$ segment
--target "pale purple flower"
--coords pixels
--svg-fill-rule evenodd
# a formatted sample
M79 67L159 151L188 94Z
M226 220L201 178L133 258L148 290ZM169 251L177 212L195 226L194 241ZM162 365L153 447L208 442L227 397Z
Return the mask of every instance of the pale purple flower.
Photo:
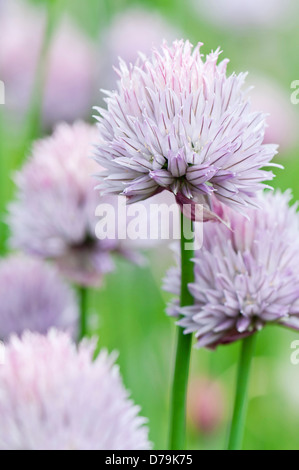
M58 24L50 47L49 54L43 101L43 124L47 127L52 126L56 121L63 120L72 121L89 115L94 89L96 74L95 65L96 61L95 49L92 43L75 25L69 17L64 17ZM27 110L34 90L36 73L42 45L45 28L45 9L40 5L34 5L24 0L9 0L3 6L0 17L1 43L0 58L1 79L6 83L6 102L7 110L13 112L14 124L18 117L23 117Z
M97 131L95 127L81 122L77 122L72 125L62 124L58 125L53 135L35 143L33 149L31 157L20 172L16 175L17 190L16 199L10 206L8 220L11 230L11 246L27 253L55 261L64 274L72 280L82 285L99 285L104 274L111 271L114 266L111 256L111 251L122 251L122 247L118 244L117 240L99 240L96 236L95 229L97 222L95 214L97 206L102 202L94 188L94 182L92 176L97 166L90 156L92 152L92 145L97 139Z
M57 121L64 120L72 122L79 118L89 117L95 89L96 72L95 67L96 56L94 46L91 41L79 30L72 23L70 19L65 19L58 27L49 55L49 68L47 76L44 97L43 109L44 121L46 125L51 126Z
M288 23L295 11L296 4L295 0L265 0L261 1L257 0L190 0L194 6L194 8L202 18L206 19L219 26L241 31L252 28L279 27Z
M194 50L188 41L177 41L169 48L165 42L160 50L154 49L152 58L140 57L140 64L135 66L120 62L118 92L107 92L107 110L99 108L98 126L101 139L97 152L97 162L107 170L100 175L100 189L105 194L124 194L132 202L143 200L166 189L176 194L179 204L199 203L210 209L210 199L213 194L222 202L240 210L252 202L252 198L263 186L262 181L272 179L273 174L260 168L269 166L277 146L263 144L265 125L265 115L251 112L249 100L242 89L246 74L226 76L227 59L217 65L219 50L208 55L204 61L200 52L200 43Z
M264 143L270 143L274 141L278 143L280 151L287 151L295 147L299 142L297 129L299 125L298 114L295 107L290 100L290 96L289 87L285 90L278 84L268 78L258 76L250 80L254 85L251 94L252 106L256 111L267 110L268 115L266 119L267 125L265 133Z
M109 356L105 350L93 362L94 343L84 342L77 348L66 334L52 330L46 337L35 334L27 333L20 339L13 337L5 350L5 363L0 368L0 450L137 450L150 449L146 420L139 416L139 408L133 404L123 385L118 368L114 363L115 355Z
M297 205L288 206L291 197L289 192L274 194L269 192L258 195L257 202L262 209L247 211L248 219L227 207L223 207L221 216L231 227L215 222L204 223L204 247L195 253L195 282L188 287L194 298L194 305L181 309L177 300L170 305L168 313L172 315L183 315L178 324L185 329L185 334L195 332L198 347L215 347L220 344L229 343L250 335L261 329L268 323L284 325L299 330L299 219L296 213ZM178 295L180 283L180 269L171 268L165 282L165 289Z
M53 327L69 331L75 335L77 329L78 311L77 299L75 294L55 268L40 260L19 256L12 256L0 262L0 340L6 340L13 334L20 335L26 330L44 334Z
M163 40L172 41L179 35L176 29L164 18L156 11L155 12L144 8L134 6L119 13L114 17L110 25L102 35L100 78L103 85L111 89L117 86L116 81L117 77L112 68L118 66L120 56L127 64L131 63L134 64L138 59L139 51L146 55L150 54L154 45L158 47Z

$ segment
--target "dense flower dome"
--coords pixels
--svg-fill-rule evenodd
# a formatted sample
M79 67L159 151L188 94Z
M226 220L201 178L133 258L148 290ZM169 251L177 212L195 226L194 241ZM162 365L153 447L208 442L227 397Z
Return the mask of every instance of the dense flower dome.
M73 334L77 333L78 310L78 302L74 292L60 275L55 268L38 259L33 259L22 256L14 255L0 261L0 340L7 340L13 334L20 335L26 330L45 334L52 327L68 331Z
M104 274L115 268L111 254L118 252L133 261L139 261L139 255L135 253L133 244L120 243L117 239L99 239L96 235L97 218L96 209L103 201L94 189L93 175L97 166L91 158L93 144L97 139L97 129L93 126L79 121L72 125L62 123L57 126L53 135L35 143L29 160L16 176L17 193L16 199L9 207L8 223L11 229L11 246L26 253L55 261L62 272L73 281L86 286L95 286L100 285ZM117 198L110 198L108 203L117 205Z
M148 429L144 425L146 420L139 416L139 408L132 403L123 385L118 368L114 364L115 358L103 350L94 362L94 344L87 342L82 343L78 350L66 334L53 330L46 336L27 333L20 339L13 337L4 352L5 362L0 368L0 450L137 450L150 449L148 438Z
M272 179L273 174L261 168L269 166L277 146L263 144L265 127L265 115L250 111L250 102L243 89L246 74L227 76L226 69L228 61L224 60L216 65L221 51L211 52L204 61L200 51L200 44L195 48L187 41L178 41L169 46L165 42L161 49L154 49L151 58L141 56L141 64L133 66L120 62L118 90L114 92L107 92L107 109L99 109L98 125L100 140L96 155L97 162L107 170L99 174L100 183L99 187L103 194L109 193L126 195L133 202L146 199L166 189L175 194L180 205L198 203L211 210L210 198L213 194L220 201L240 210L252 202L252 198L263 186L262 181Z
M179 303L176 299L169 307L168 314L182 316L178 323L188 333L195 332L198 347L215 347L220 344L229 343L250 335L261 329L267 324L278 324L299 330L299 219L296 213L297 205L289 207L290 193L268 192L259 194L257 200L260 210L248 209L246 218L227 207L222 207L221 216L229 226L216 222L207 222L204 226L203 247L196 252L194 261L195 281L189 287L194 299L194 305L183 308L179 308ZM179 296L180 270L172 267L165 281L165 289Z

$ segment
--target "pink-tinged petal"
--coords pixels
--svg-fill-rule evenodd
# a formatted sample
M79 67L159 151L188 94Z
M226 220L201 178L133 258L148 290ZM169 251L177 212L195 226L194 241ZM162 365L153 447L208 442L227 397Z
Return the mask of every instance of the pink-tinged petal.
M183 151L179 151L178 153L171 151L170 151L168 155L168 170L172 175L174 177L181 177L185 175L186 173L187 168L187 164L184 153Z
M194 186L200 186L201 184L211 180L212 177L216 174L217 170L218 169L208 166L199 165L195 165L190 167L189 167L186 174L186 178L188 182Z
M174 182L174 178L170 172L166 170L156 170L150 172L150 177L159 185L165 188L167 188Z
M250 325L252 320L251 319L250 317L244 317L242 316L237 322L236 327L239 333L243 333L247 330Z

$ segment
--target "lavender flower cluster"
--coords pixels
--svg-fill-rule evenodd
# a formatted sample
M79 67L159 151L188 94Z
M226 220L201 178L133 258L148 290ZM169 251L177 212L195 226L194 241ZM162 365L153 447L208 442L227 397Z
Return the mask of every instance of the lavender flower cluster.
M114 364L115 358L103 350L94 362L93 359L95 344L86 342L77 349L67 334L53 330L46 336L27 332L21 339L13 336L6 350L6 363L0 370L0 411L1 415L0 432L0 450L7 450L136 450L149 450L148 432L144 419L138 416L139 410L129 399L120 377L118 369Z
M209 208L212 193L222 202L240 210L245 205L250 205L256 192L263 188L262 181L272 179L272 174L261 169L268 166L276 152L276 145L263 144L265 128L265 116L261 113L251 111L249 101L243 89L246 74L226 76L227 59L216 65L221 51L209 54L203 62L199 44L194 50L188 41L176 41L171 48L164 44L160 50L155 49L151 58L142 57L139 65L130 66L120 61L118 92L107 93L107 110L99 109L99 129L102 140L97 152L97 161L108 170L100 175L101 182L100 187L103 193L124 194L133 202L148 198L166 189L174 193L179 203L193 202Z
M99 109L100 114L98 127L101 138L95 159L107 169L99 175L101 193L125 194L132 202L145 199L165 190L173 192L179 204L202 204L213 217L204 223L202 248L196 252L194 261L195 281L189 288L195 304L182 308L175 301L168 311L183 318L177 323L184 328L186 334L196 332L198 346L214 347L222 343L228 343L252 334L269 323L279 323L297 329L299 310L298 270L299 252L299 222L295 206L289 209L290 193L267 193L262 182L273 178L273 174L264 170L266 166L276 165L271 161L276 153L276 145L264 144L266 123L264 114L250 111L250 100L242 90L245 74L226 76L227 59L218 64L219 50L208 55L205 61L200 53L200 44L195 48L187 41L176 41L170 46L165 44L159 49L154 49L151 57L142 56L136 65L128 65L120 61L118 90L107 94L107 110ZM171 269L165 283L165 289L177 295L180 291L180 271Z
M218 345L232 342L253 334L261 329L267 324L279 324L299 330L299 273L298 269L299 255L299 218L296 212L297 204L289 208L291 193L267 192L258 194L257 199L260 208L255 210L251 209L247 211L247 218L227 207L221 207L221 215L229 225L210 222L204 223L204 243L202 248L195 253L194 263L195 281L189 287L194 299L194 305L181 308L177 299L169 305L168 314L182 317L177 324L184 328L186 334L195 332L197 340L197 347L209 347L214 348ZM180 268L171 268L165 280L165 289L178 296L180 283Z
M131 400L122 382L114 357L103 351L95 358L96 342L84 340L78 347L74 341L78 334L81 313L75 288L101 287L106 274L115 269L114 256L137 262L141 246L121 240L103 240L96 236L96 208L101 203L117 204L117 196L125 197L132 204L160 195L160 202L167 202L166 195L171 192L182 211L186 205L191 206L190 218L194 219L194 207L203 206L203 246L194 253L194 281L188 287L192 300L189 306L181 306L179 299L182 281L181 268L172 267L165 279L164 288L176 296L167 309L187 335L195 333L198 347L214 348L252 335L271 323L299 330L299 220L296 203L290 207L291 193L271 192L265 183L275 176L268 168L278 166L273 160L278 147L265 139L266 115L252 108L248 90L244 89L246 74L227 74L228 60L219 61L220 49L203 57L200 43L195 47L188 41L182 40L152 48L152 53L141 54L133 64L120 60L116 90L105 92L105 107L97 107L97 126L73 119L83 114L90 97L94 76L94 52L69 25L61 24L62 31L57 40L82 53L82 66L73 70L71 54L65 67L71 75L66 81L57 73L64 58L61 46L54 44L50 54L49 77L45 87L44 120L49 128L59 118L73 123L62 122L56 125L51 135L34 142L30 156L15 176L16 194L8 209L7 221L10 229L9 248L17 252L0 261L0 340L5 342L5 363L0 368L0 449L37 450L101 450L142 450L151 448L147 423ZM27 29L17 27L24 20L21 3L14 1L9 8L15 9L17 22L9 22L6 10L0 18L0 28L6 31L5 37L13 36L12 51L25 61L26 87L22 108L28 105L40 45L29 55L23 56L24 45L32 42L31 24L36 20L32 9L28 9ZM9 49L0 54L0 65L8 76L16 77L20 71L10 70ZM66 92L74 98L73 109L55 108L55 98L62 102ZM41 14L40 29L35 30L39 38L44 26ZM95 173L99 181L96 192Z

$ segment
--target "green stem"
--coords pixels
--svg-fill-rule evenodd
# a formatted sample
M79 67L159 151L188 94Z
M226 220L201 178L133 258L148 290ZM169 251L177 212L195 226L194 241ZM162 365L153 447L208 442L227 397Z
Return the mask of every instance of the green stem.
M247 411L248 395L248 389L252 359L253 359L256 341L256 334L253 334L242 341L237 380L236 394L232 421L229 440L228 450L241 450L242 446L245 424Z
M188 383L192 342L192 334L185 335L182 328L178 326L177 333L177 341L175 367L173 381L171 404L170 427L169 450L184 450L186 445L186 407ZM181 306L187 306L192 305L193 299L188 288L188 284L193 282L194 278L194 266L192 260L194 254L193 250L186 250L185 247L186 240L184 232L184 217L182 214L181 221Z
M48 65L49 53L57 18L61 7L61 0L50 0L47 4L47 22L37 67L35 81L26 120L25 134L23 139L21 153L21 158L23 158L24 151L26 151L31 142L40 135L41 127L43 104L43 99L48 69Z
M88 289L85 287L80 287L79 289L80 305L80 323L79 340L82 340L87 335L88 331Z
M6 245L5 247L6 239L6 233L7 229L6 225L4 221L4 214L6 205L7 193L7 179L8 181L7 163L8 159L4 147L4 139L3 122L3 118L2 109L3 105L0 105L1 109L0 110L0 215L0 256L4 256L6 251Z

